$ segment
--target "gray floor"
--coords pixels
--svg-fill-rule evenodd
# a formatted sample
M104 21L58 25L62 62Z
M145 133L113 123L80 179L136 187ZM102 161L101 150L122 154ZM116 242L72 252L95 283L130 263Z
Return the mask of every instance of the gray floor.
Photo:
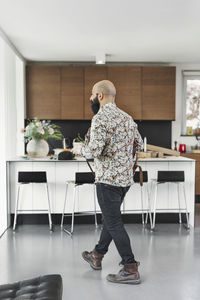
M94 225L76 225L73 239L59 230L61 229L57 226L52 234L50 234L47 226L29 225L19 226L15 234L9 229L0 240L0 284L31 278L39 275L57 273L62 275L64 286L63 300L80 299L84 300L93 299L97 300L104 299L121 299L154 300L158 299L167 300L171 299L180 300L200 299L200 226L189 232L177 224L158 224L155 232L151 233L139 224L125 225L131 238L134 251L137 260L141 262L140 272L142 280L142 284L137 286L127 285L118 285L107 282L105 278L108 273L116 272L120 269L118 265L120 258L113 244L111 245L110 250L104 259L102 271L93 271L89 266L81 257L81 252L86 249L90 251L98 240L100 229L95 230Z

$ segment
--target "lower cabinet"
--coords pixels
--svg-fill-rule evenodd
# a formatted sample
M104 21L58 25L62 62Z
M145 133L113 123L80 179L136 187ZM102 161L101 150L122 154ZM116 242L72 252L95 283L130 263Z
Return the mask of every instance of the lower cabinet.
M32 161L21 162L23 161L12 161L8 163L9 186L10 212L14 214L15 206L15 202L17 194L17 179L19 171L46 171L48 180L52 213L57 214L61 214L63 211L66 187L66 181L75 179L75 172L90 172L86 162L82 161L55 162L45 161L47 162L39 161L34 162ZM149 180L148 187L150 192L152 180L157 178L157 174L158 170L185 170L185 175L186 195L187 199L188 209L190 213L190 223L192 227L194 223L194 192L195 170L195 161L191 160L177 162L177 161L160 160L156 161L140 161L139 163L143 169L148 171L148 176ZM28 210L32 213L44 213L39 210L47 209L47 197L45 188L39 184L30 184L22 186L20 194L20 205L19 209ZM178 203L177 190L175 185L166 183L158 186L157 208L163 210L163 212L178 211ZM82 185L77 188L77 198L75 210L77 212L94 212L94 194L93 185ZM127 194L121 209L126 213L141 213L142 208L141 203L141 189L139 184L133 184ZM68 188L67 198L66 213L72 213L73 197L73 186L71 183ZM146 187L144 183L143 206L144 210L147 210L148 206L148 200ZM183 196L181 196L181 207L184 207ZM96 198L96 203L97 211L100 212L100 209ZM153 200L154 194L154 189L152 189L151 200Z
M63 209L66 189L66 182L75 180L75 172L89 172L87 164L83 162L40 162L29 162L9 162L9 179L10 201L11 213L14 213L15 209L15 202L17 195L17 186L18 172L23 171L47 171L47 176L52 213L62 213ZM22 213L28 213L29 209L31 213L42 213L43 210L48 208L46 189L44 185L35 183L37 184L29 184L21 186L20 191L19 209L27 211ZM94 211L93 185L84 185L77 188L75 212ZM73 189L74 185L69 183L67 195L66 213L72 212ZM98 205L96 202L97 209L100 210Z

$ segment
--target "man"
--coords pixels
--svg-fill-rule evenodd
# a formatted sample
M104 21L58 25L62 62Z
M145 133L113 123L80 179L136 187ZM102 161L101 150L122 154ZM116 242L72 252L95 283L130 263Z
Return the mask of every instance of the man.
M121 216L120 207L128 190L133 182L133 158L134 154L141 150L143 146L143 141L137 129L137 125L129 115L116 106L115 101L116 90L112 82L104 80L95 84L92 90L92 94L90 99L91 103L91 107L95 115L92 120L90 132L86 136L86 144L81 148L79 152L75 149L72 150L76 154L80 154L86 157L94 157L95 167L95 178L98 202L102 212L102 220L103 226L98 244L95 246L94 250L90 252L86 251L82 253L83 258L88 262L93 269L98 270L102 269L101 261L106 253L111 242L113 240L122 259L121 263L123 267L118 274L109 274L106 279L111 282L136 284L140 283L140 276L138 270L139 263L135 260L131 247L129 237L124 227Z

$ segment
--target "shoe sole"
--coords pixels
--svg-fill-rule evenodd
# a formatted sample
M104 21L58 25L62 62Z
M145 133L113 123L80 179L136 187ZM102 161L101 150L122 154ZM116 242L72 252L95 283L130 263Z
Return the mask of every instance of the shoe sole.
M102 267L97 267L93 266L92 262L85 257L83 252L82 255L82 256L84 260L88 263L90 264L88 265L90 265L92 269L97 270L102 270Z
M113 281L107 278L106 278L108 282L116 283L125 284L129 284L136 285L141 283L141 282L140 278L139 280L133 280L119 281L114 281L113 279Z

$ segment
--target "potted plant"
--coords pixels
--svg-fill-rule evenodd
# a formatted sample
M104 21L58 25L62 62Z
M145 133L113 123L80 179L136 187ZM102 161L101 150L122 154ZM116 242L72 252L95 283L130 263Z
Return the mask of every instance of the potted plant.
M52 125L50 121L44 121L46 120L40 121L39 119L35 118L34 120L30 120L27 126L23 129L24 137L25 142L28 142L27 147L27 152L29 156L37 158L41 158L47 156L49 151L49 146L47 142L46 141L48 138L61 139L63 138L63 136L59 129L59 126L53 124Z

